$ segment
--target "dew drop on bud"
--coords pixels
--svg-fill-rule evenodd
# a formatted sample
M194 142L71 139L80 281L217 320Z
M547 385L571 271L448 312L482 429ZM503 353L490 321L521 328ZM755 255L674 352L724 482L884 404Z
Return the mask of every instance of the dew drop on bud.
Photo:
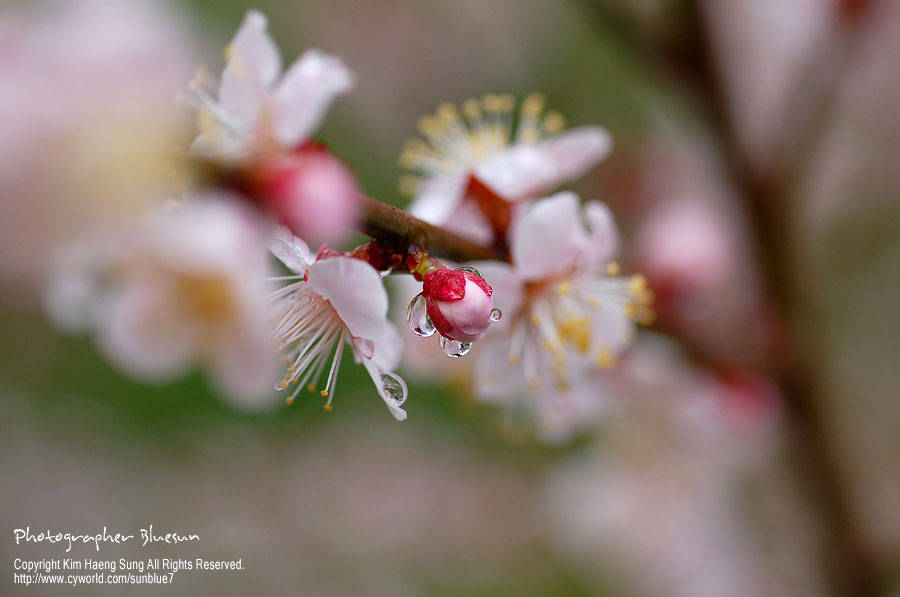
M395 406L399 407L406 401L407 393L407 388L404 381L399 377L392 373L381 373L381 381L383 385L383 396L387 399Z
M472 344L471 342L460 342L444 336L440 336L440 345L444 353L451 358L456 358L464 356L470 351Z
M502 314L501 310L497 308L493 308L490 313L490 320L494 322L501 320Z
M467 266L463 266L456 269L456 271L467 272L472 274L482 279L485 279L479 270L473 267Z
M421 292L409 303L407 310L407 319L409 327L416 335L423 337L429 337L435 333L436 328L429 316L427 311L426 300Z

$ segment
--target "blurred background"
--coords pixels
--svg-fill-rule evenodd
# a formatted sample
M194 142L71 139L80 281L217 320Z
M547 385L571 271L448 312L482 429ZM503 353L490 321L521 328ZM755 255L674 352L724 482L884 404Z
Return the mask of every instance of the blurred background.
M399 424L384 411L361 367L344 367L336 410L325 414L318 399L248 415L221 402L198 373L166 386L137 385L106 364L90 341L54 332L29 290L30 262L10 258L40 254L40 240L28 226L5 232L0 335L0 487L4 594L38 593L11 583L13 557L59 556L56 546L13 546L12 528L72 530L155 528L200 534L200 544L146 551L132 545L109 556L243 558L243 573L180 573L168 594L466 595L900 595L900 200L900 3L890 0L466 0L276 1L192 0L153 10L164 36L157 60L185 85L198 65L217 73L223 49L249 7L264 11L287 62L310 46L340 55L358 77L355 92L337 102L318 136L355 169L367 194L402 207L396 158L421 114L489 92L542 92L570 125L599 124L609 128L617 144L611 158L574 186L583 196L610 204L623 230L623 270L645 272L657 296L657 319L613 372L597 377L597 400L614 405L571 420L549 420L535 433L474 398L462 378L410 362L409 420ZM14 163L31 149L8 143L18 111L1 103L0 162ZM26 170L0 167L0 183L43 173L41 160L72 160L73 153L33 154ZM98 65L97 77L160 75L153 61L122 70ZM35 103L74 102L47 80L36 86ZM1 10L21 13L42 2L6 2ZM13 32L0 14L0 55ZM3 68L0 85L20 85L17 73ZM96 594L122 594L117 588L91 587Z

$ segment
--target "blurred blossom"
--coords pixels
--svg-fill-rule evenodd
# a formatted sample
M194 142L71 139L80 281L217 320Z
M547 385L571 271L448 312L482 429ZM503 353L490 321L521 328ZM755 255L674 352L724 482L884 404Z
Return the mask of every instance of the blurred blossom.
M658 311L675 309L688 316L709 309L704 303L710 299L710 293L728 280L736 266L737 256L729 225L714 208L690 199L673 199L654 207L649 215L640 225L634 242L633 257L636 267L646 275L655 295L655 306Z
M616 369L612 391L617 396L616 407L606 414L604 441L574 456L547 477L548 505L559 550L589 570L596 569L597 557L609 563L623 581L643 594L700 596L793 594L764 557L761 545L735 501L741 480L767 458L774 418L767 416L768 425L751 430L737 426L723 397L732 390L714 377L690 366L673 346L657 338L646 335Z
M535 202L512 230L511 247L512 265L487 262L477 264L494 285L496 302L505 316L491 331L479 356L476 390L483 397L491 399L514 395L526 387L566 392L580 375L591 368L609 368L634 335L634 320L641 320L650 315L647 305L650 297L641 277L616 277L618 266L611 261L618 247L617 232L609 210L601 202L590 202L582 208L576 195L566 192Z
M544 113L544 97L533 93L523 101L514 126L514 100L512 96L490 94L479 100L468 100L462 104L462 114L451 104L442 104L435 115L422 117L419 127L426 140L414 139L407 142L399 163L416 174L404 179L403 186L415 195L408 211L429 223L441 225L473 240L483 242L492 225L479 210L488 213L506 208L488 204L494 201L534 200L561 184L579 177L607 156L613 144L609 135L602 127L586 126L563 132L564 121L557 112ZM478 209L472 210L472 202L476 202Z
M0 226L0 281L22 293L37 291L54 257L68 242L97 237L126 225L149 206L157 205L172 192L172 177L182 168L176 149L182 141L183 120L173 101L194 62L192 47L165 3L134 0L76 0L68 2L49 2L25 11L7 10L0 31L0 110L5 116L0 122L0 205L4 214Z
M273 39L267 34L267 17L256 11L249 11L226 51L227 61L217 91L208 90L202 72L193 80L184 99L198 109L200 133L191 146L192 153L247 168L252 193L295 232L313 241L338 240L344 227L355 218L358 205L358 189L351 171L323 147L310 144L333 100L353 88L354 77L340 59L315 49L308 50L283 73L280 54Z
M832 58L824 61L830 68L839 63L836 40L833 36L839 11L838 0L757 0L753 2L738 0L704 0L702 3L715 46L714 57L726 87L727 97L733 111L735 124L743 148L753 167L766 172L778 166L786 135L796 123L809 118L811 104L821 91L823 79L829 75L811 67L824 56Z
M251 407L263 404L272 396L272 384L277 375L275 352L271 346L265 311L264 279L269 273L264 226L250 209L231 196L209 195L149 217L135 229L129 230L105 252L97 245L87 245L81 271L73 260L57 285L51 282L47 300L50 318L68 328L95 329L99 346L108 359L127 373L144 380L156 382L174 379L196 365L208 368L219 392L242 405Z
M379 272L365 261L340 254L313 256L304 242L282 226L271 243L272 251L295 275L279 278L290 282L269 295L273 313L275 341L282 353L287 370L278 388L285 391L295 384L287 400L290 404L302 390L315 390L318 379L327 369L326 384L320 395L327 398L325 410L330 411L345 344L350 345L355 361L365 367L379 395L397 420L405 420L408 414L401 408L407 397L406 382L394 372L402 357L402 341L396 328L387 321L388 298Z

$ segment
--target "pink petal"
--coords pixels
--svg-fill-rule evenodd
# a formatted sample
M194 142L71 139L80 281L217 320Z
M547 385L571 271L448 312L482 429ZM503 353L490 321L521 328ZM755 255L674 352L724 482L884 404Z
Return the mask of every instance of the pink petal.
M270 251L287 267L292 271L299 274L303 274L312 261L309 249L306 243L300 238L296 236L285 226L282 225L277 227L276 231L269 244Z
M574 263L587 236L580 218L578 197L572 192L564 192L536 202L531 206L518 223L512 234L511 245L511 254L515 269L524 280L540 279L554 274L565 273Z
M553 186L577 179L605 158L610 152L612 148L612 140L609 134L605 129L595 126L588 126L574 129L551 138L540 143L540 147L545 151L548 159L555 167Z
M382 335L375 343L374 355L371 357L374 363L383 370L391 371L397 368L400 364L402 359L404 347L404 343L397 326L389 322L386 326Z
M585 250L586 255L591 263L597 263L601 264L609 262L615 255L618 249L618 233L612 213L604 203L597 201L590 201L584 205L584 212L589 228L588 240Z
M384 383L381 378L383 372L373 360L364 359L363 364L370 376L374 384L379 395L384 401L393 416L399 421L407 420L407 412L395 404L388 398L384 394ZM407 391L405 383L402 379L398 377L403 387L404 395Z
M468 173L462 172L455 172L441 175L425 180L413 200L408 207L408 211L413 215L431 224L442 225L448 221L463 201L469 177Z
M109 360L127 373L142 380L152 382L167 381L178 377L194 364L197 331L185 317L172 308L174 301L164 279L154 276L144 276L125 287L120 295L112 302L107 316L101 323L98 338L99 347Z
M367 263L358 259L346 257L333 257L317 261L310 266L308 283L311 289L328 300L353 336L372 339L380 338L387 324L388 298L379 273Z
M539 146L524 144L519 144L507 150L500 152L489 158L475 170L475 176L494 192L505 199L512 200L538 196L551 189L558 177L556 166L547 153Z
M339 58L314 49L306 52L290 67L278 85L273 95L274 129L279 142L288 147L293 147L310 138L319 126L328 108L335 97L349 91L354 85L354 76Z
M242 124L251 127L257 124L268 90L281 71L281 59L276 46L266 30L267 18L258 11L251 10L246 15L240 27L228 47L227 54L228 61L222 75L219 93L219 100L229 114Z

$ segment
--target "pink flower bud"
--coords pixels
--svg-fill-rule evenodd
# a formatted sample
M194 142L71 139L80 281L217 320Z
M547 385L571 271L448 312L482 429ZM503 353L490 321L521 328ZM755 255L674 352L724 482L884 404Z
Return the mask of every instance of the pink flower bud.
M493 303L491 286L479 275L472 270L465 268L454 270L447 268L441 268L427 272L423 280L423 295L425 296L428 314L440 334L448 338L465 343L476 341L484 335L492 320Z
M325 242L339 243L348 233L359 208L359 190L353 174L347 166L322 146L307 145L294 152L282 155L260 167L256 175L259 193L265 206L296 235L314 244Z

